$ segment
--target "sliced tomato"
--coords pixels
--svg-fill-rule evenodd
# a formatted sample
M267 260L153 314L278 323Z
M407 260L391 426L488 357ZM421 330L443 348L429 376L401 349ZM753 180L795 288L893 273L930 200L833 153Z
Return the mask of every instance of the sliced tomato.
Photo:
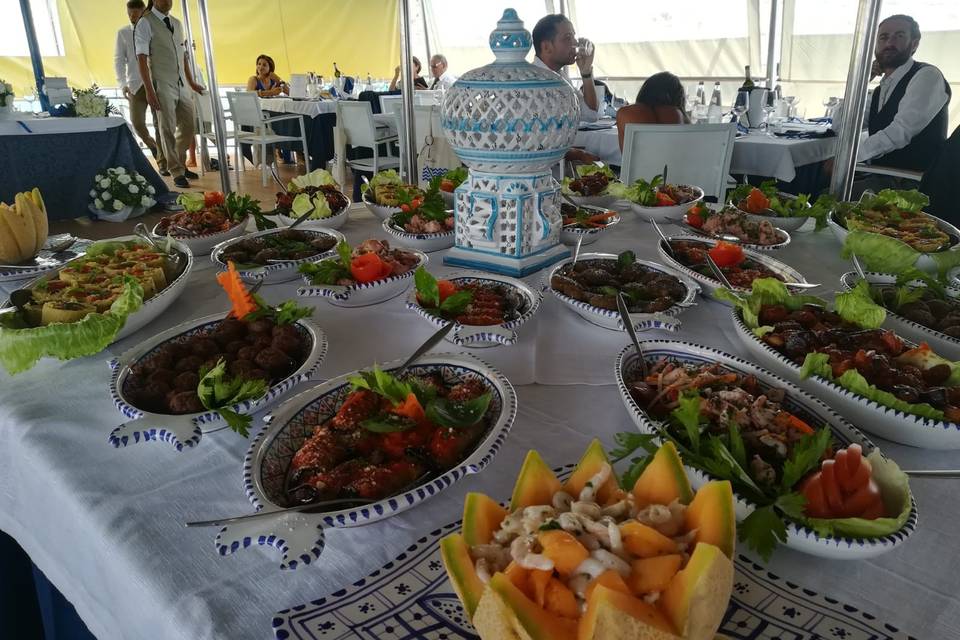
M677 204L676 201L667 194L663 192L658 191L656 195L657 203L656 201L657 206L673 206Z
M453 192L456 188L452 180L446 179L442 179L438 188L442 191L447 192Z
M351 273L356 280L361 283L365 283L374 281L384 277L385 270L391 269L376 253L368 253L353 258L350 263Z
M759 188L753 188L745 201L745 207L748 212L757 214L762 213L770 208L770 200Z
M689 225L698 229L702 227L704 222L699 213L699 210L692 210L687 213L686 217L686 221Z
M205 192L204 197L204 204L206 208L210 208L216 206L221 205L225 203L225 197L222 192L216 191L218 192Z
M438 280L437 282L439 293L439 299L441 303L451 295L457 291L456 285L452 282L448 280Z
M738 245L731 243L720 241L713 247L708 252L710 256L719 267L726 267L735 266L744 260L744 254L742 248Z

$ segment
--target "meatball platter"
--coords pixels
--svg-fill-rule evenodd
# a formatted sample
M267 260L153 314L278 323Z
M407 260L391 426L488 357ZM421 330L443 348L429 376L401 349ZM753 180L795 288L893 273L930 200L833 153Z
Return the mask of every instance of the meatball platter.
M109 442L117 447L154 440L168 441L178 450L195 446L203 434L224 429L227 425L219 412L205 408L198 396L198 385L203 372L223 361L228 377L266 381L266 391L261 395L238 402L228 409L244 416L259 410L286 394L297 385L310 379L322 362L327 352L327 339L323 331L309 318L301 318L290 324L280 324L272 318L241 320L218 313L181 324L151 338L111 361L113 373L110 383L110 392L119 411L130 420L112 431Z
M364 428L357 423L367 423L391 404L378 394L371 406L369 389L356 387L358 379L372 380L373 371L353 372L327 381L285 401L263 420L268 424L253 440L245 460L243 474L246 493L256 510L281 508L309 500L355 497L358 503L315 513L288 514L225 526L215 541L222 556L247 546L252 539L283 551L283 568L295 569L319 557L324 545L323 527L353 527L375 522L419 505L466 476L482 472L501 448L516 416L518 404L513 387L501 372L468 354L428 354L408 369L401 382L414 384L421 399L425 387L433 387L436 398L453 401L474 402L479 392L488 402L480 420L470 427L454 429L432 425L432 401L427 403L426 417L416 420L418 426L405 430L385 431L382 418ZM374 370L387 377L402 364L399 359ZM408 399L393 409L405 414L412 401ZM456 410L443 413L448 416L462 414ZM308 484L310 496L301 495Z

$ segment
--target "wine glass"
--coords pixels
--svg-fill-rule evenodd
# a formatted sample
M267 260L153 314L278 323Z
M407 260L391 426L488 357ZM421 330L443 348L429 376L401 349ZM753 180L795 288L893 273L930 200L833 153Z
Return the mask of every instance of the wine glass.
M769 132L770 121L777 107L777 103L776 92L772 90L768 90L763 92L762 101L762 110L765 114L764 123L764 130L767 135L771 136L774 135Z
M734 121L738 123L743 115L749 110L749 101L750 95L748 91L738 91L732 109L734 116Z

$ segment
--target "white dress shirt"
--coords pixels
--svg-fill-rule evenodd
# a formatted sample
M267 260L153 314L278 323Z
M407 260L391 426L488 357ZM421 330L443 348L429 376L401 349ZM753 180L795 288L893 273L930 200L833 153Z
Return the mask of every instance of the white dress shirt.
M181 23L175 17L163 14L154 6L151 11L162 21L168 17L173 27L173 34L174 40L177 44L178 58L182 76L185 82L187 77L183 74L183 61L185 50L185 39ZM150 55L150 42L153 36L151 23L148 20L142 19L137 24L135 31L135 51L137 55Z
M594 122L598 120L599 116L598 111L591 109L585 101L582 91L577 89L572 83L566 67L563 67L558 75L569 85L573 88L577 95L581 110L580 117L581 122ZM551 69L537 56L535 56L532 63L534 65L546 69ZM586 79L592 82L592 78Z
M927 66L922 68L912 77L900 102L893 122L885 128L868 137L859 148L858 161L863 162L904 147L932 121L949 99L944 86L944 77L936 67ZM883 108L895 88L915 62L911 57L907 62L882 79L879 86L874 90L879 92L879 109Z
M445 70L443 74L439 78L435 78L431 83L429 89L438 89L449 90L459 77L453 74L449 70Z
M135 52L134 33L134 27L131 23L118 30L115 48L114 63L117 82L120 89L127 87L131 93L136 94L143 85Z

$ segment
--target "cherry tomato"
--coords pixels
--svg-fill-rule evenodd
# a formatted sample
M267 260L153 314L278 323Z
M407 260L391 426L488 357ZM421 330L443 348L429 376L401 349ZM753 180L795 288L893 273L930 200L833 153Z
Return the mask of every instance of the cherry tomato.
M204 206L208 208L224 204L225 200L224 194L221 192L205 192L204 197Z
M405 203L400 205L400 208L402 212L410 212L411 208L411 205Z
M451 180L447 179L443 179L440 183L439 190L446 192L453 192L455 189L455 185Z
M452 282L448 280L438 280L439 298L441 303L448 297L457 291L456 285Z
M412 200L411 205L411 209L415 209L419 208L422 204L422 198L416 198Z
M719 267L728 267L736 265L743 261L744 256L742 248L736 244L720 241L713 247L708 252L710 256Z
M384 271L389 268L377 254L373 253L368 253L356 257L351 260L351 273L356 280L361 283L365 283L374 281L384 277Z
M691 226L697 228L701 228L703 225L703 220L700 215L699 210L692 210L687 213L686 218L686 222Z
M762 213L770 208L770 201L762 191L757 188L753 188L745 201L745 208L748 212L757 214Z
M667 194L663 192L658 191L656 195L657 201L657 206L671 206L676 205L676 201Z

